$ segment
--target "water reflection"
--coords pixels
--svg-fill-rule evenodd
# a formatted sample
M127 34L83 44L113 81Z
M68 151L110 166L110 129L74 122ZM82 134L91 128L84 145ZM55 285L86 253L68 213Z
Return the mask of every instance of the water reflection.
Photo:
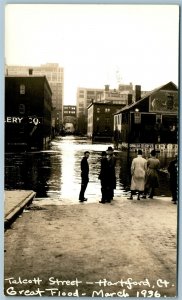
M53 188L47 192L51 198L54 192L54 195L58 186L61 188L57 194L60 198L67 199L67 201L71 201L75 200L78 201L78 197L80 189L81 178L80 177L80 163L84 153L88 149L90 153L89 161L90 173L89 179L90 178L89 184L86 191L86 195L89 197L89 201L95 201L97 198L97 202L100 198L100 182L98 179L99 170L100 166L100 161L101 151L106 150L106 145L97 145L91 144L85 139L78 140L74 138L68 137L63 137L65 138L58 139L52 142L52 149L60 152L61 177L57 177ZM52 172L54 169L52 167Z
M92 144L85 139L78 139L68 136L70 137L58 138L52 141L50 149L47 151L32 153L5 153L5 189L31 189L36 191L38 198L47 197L53 199L57 199L61 201L78 201L78 197L80 189L80 164L84 151L88 150L90 153L89 161L90 173L90 180L86 191L86 195L91 203L100 200L101 195L100 186L100 181L98 178L100 167L101 152L107 149L110 144ZM116 163L117 187L115 192L115 196L126 195L129 190L131 177L130 176L130 167L132 159L137 155L135 153L131 153L128 159L126 151L114 151L117 159ZM160 189L157 191L158 195L170 196L169 186L166 172L160 172ZM161 168L166 168L174 153L165 153L160 155Z

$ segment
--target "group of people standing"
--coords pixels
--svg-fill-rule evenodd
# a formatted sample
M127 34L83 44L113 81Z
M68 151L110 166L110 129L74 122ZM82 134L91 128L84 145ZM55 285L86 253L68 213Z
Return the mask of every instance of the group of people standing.
M137 155L132 161L131 166L131 187L130 185L131 194L128 200L133 200L133 196L137 193L137 200L141 200L141 197L145 199L148 198L152 199L154 195L155 189L159 187L159 180L158 173L160 166L160 162L156 155L156 151L152 150L150 154L150 158L146 160L142 155L142 150L138 150ZM108 202L110 203L114 196L114 190L116 187L116 176L115 172L116 158L114 155L114 151L112 147L108 147L107 150L102 152L101 157L101 161L100 172L98 177L101 183L101 193L102 195L100 203L104 204L104 203ZM88 166L89 151L85 151L84 156L81 161L81 188L79 196L79 201L82 202L87 201L84 195L87 185L89 181L89 164ZM174 160L170 163L168 167L168 171L170 175L170 185L172 196L172 200L175 205L177 202L177 155Z
M160 166L160 162L156 155L156 151L154 150L151 151L151 157L147 160L142 157L142 150L138 150L138 154L136 158L133 159L131 166L131 173L132 177L131 182L131 196L127 199L132 200L134 195L137 191L137 200L140 200L141 195L145 200L148 194L148 198L152 199L154 195L155 189L159 187L159 178L158 173ZM177 177L178 171L177 154L174 159L170 162L168 168L167 168L169 176L170 188L172 196L172 202L177 205L178 191L178 179Z
M148 193L148 198L153 198L155 189L159 187L159 184L158 171L160 167L160 162L158 158L156 156L156 151L154 150L151 151L151 156L147 161L146 159L142 157L142 150L138 150L138 154L137 157L132 160L131 169L131 173L132 177L131 182L131 196L127 199L131 200L133 199L133 195L137 192L138 193L137 200L140 200L140 197L142 193L142 198L146 198L146 197Z
M101 193L102 195L100 203L104 203L108 202L110 203L114 196L114 190L116 187L116 178L115 171L116 159L114 155L114 151L112 147L108 147L108 149L107 150L102 152L101 157L101 163L100 172L98 178L101 182ZM81 188L79 196L79 201L82 202L87 201L87 198L85 198L84 194L86 190L89 180L89 168L88 159L90 154L89 151L84 151L84 156L81 161Z

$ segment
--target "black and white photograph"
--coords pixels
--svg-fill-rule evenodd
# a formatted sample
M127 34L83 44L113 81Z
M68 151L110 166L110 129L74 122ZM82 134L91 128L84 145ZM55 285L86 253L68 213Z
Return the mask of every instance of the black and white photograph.
M4 178L4 264L3 268L4 296L9 297L110 297L157 298L178 296L179 218L179 193L178 188L179 174L179 48L180 6L176 4L140 4L84 3L79 4L53 3L33 3L6 3L4 10Z

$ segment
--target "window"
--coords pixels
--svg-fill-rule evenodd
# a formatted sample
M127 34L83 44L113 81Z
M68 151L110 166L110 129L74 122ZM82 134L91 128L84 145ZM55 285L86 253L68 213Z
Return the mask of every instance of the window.
M118 115L114 116L114 123L116 127L118 123L117 122L117 116Z
M110 108L105 108L105 112L108 113L110 112Z
M80 90L82 91L79 91L79 96L80 98L84 98L84 91Z
M99 117L97 117L96 120L99 121Z
M100 108L97 108L97 113L100 113Z
M23 104L19 104L19 113L21 114L25 114L25 105Z
M25 94L25 85L21 84L20 87L20 94Z
M57 74L52 74L52 81L57 81Z

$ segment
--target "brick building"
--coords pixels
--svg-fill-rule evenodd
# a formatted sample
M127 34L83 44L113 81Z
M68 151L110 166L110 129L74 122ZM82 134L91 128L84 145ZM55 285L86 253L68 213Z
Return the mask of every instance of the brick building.
M9 76L5 78L5 149L11 151L16 149L27 150L42 149L46 148L51 139L52 129L52 121L51 117L52 105L52 92L45 76L35 76L31 77L23 76L19 77Z

